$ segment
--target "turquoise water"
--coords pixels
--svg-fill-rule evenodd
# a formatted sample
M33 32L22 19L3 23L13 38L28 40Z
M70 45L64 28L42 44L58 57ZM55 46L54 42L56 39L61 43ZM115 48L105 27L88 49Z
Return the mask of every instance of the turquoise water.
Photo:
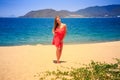
M0 18L0 46L9 46L24 45L28 45L45 44L51 44L51 43L53 36L51 31L54 24L54 19L52 18ZM61 21L67 25L67 35L64 42L66 43L64 44L69 44L86 43L94 43L98 42L115 41L119 41L120 39L120 18L62 18L62 20Z

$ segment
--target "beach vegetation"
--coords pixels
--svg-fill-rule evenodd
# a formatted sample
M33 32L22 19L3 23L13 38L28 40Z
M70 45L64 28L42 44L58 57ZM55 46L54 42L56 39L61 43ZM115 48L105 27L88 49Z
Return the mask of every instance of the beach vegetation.
M63 71L65 70L58 69L54 71L48 71L40 73L39 74L39 80L120 80L120 59L115 58L116 62L114 63L110 63L100 62L90 61L92 62L88 64L78 68L70 67L72 68L67 68L67 70Z

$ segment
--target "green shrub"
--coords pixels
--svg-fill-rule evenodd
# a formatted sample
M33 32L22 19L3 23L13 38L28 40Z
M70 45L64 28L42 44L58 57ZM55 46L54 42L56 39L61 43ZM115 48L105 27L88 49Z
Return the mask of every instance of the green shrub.
M91 62L90 64L83 66L85 67L76 68L72 68L69 70L63 71L59 69L58 69L54 71L48 71L43 73L39 73L39 76L36 77L39 77L39 80L120 80L120 59L114 59L118 62L114 63L109 63L109 64L104 62L104 63L92 61Z

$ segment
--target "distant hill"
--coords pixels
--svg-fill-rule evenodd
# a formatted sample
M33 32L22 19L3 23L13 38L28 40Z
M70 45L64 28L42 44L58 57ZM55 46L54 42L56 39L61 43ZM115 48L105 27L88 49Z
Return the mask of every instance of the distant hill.
M30 18L39 18L48 17L46 18L51 17L56 17L54 16L58 15L62 17L120 17L120 5L108 5L106 6L96 6L90 7L83 9L82 9L72 12L65 10L57 11L53 9L45 9L41 10L31 11L24 15L25 16L21 16L19 17Z
M65 10L57 11L53 9L42 9L44 10L31 11L26 14L23 16L20 17L25 17L29 18L34 17L32 18L43 17L41 18L48 17L56 17L54 16L58 15L62 17L74 17L72 16L76 17L74 16L78 17L81 16L76 13Z
M79 9L81 10L76 11L76 13L82 15L86 17L116 17L120 16L120 5L109 5L107 6L98 6L90 7L83 9Z

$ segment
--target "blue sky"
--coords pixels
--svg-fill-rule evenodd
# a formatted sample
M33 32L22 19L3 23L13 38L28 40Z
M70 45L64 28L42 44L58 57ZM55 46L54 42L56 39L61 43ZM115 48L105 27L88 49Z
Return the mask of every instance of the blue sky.
M88 7L93 6L101 6L115 4L120 4L120 0L0 0L0 17L6 17L14 15L15 16L21 16L32 10L49 9L47 8L51 9L60 10L65 10L74 11Z

